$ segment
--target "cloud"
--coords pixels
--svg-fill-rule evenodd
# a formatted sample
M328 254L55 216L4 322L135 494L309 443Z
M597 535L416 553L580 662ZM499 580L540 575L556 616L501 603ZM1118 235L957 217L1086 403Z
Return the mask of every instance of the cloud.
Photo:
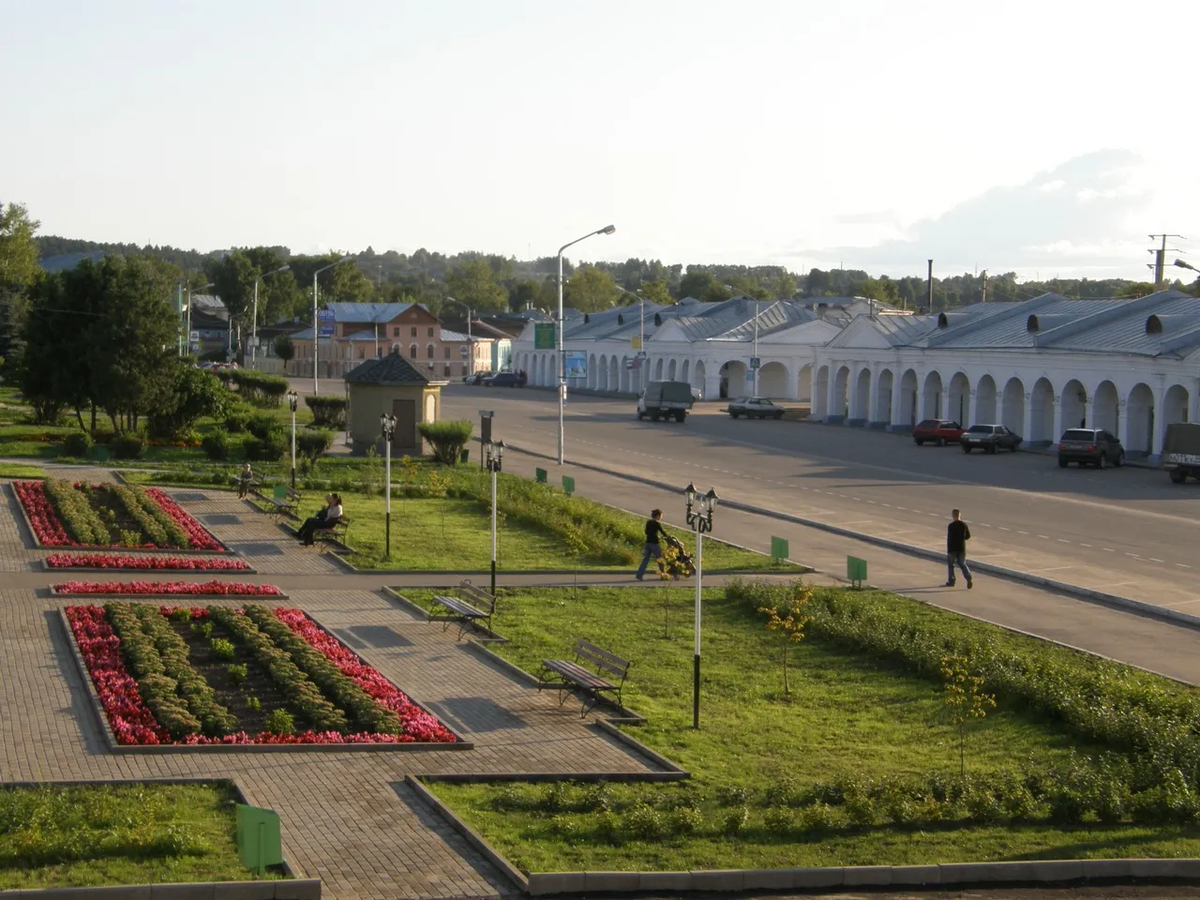
M1142 158L1130 151L1109 149L1078 156L1017 186L995 187L961 203L936 218L919 221L906 230L903 237L871 245L797 249L784 254L790 257L875 271L917 270L930 257L942 271L970 269L977 264L998 271L1036 267L1090 268L1124 260L1135 262L1142 246L1118 237L1131 233L1129 220L1147 205L1149 194L1143 184Z

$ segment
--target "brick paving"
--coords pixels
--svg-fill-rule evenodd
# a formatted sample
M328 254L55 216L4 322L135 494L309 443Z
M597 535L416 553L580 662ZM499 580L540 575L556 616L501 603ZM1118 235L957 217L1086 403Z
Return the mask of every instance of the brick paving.
M324 895L336 898L437 898L494 896L515 888L477 852L411 795L404 776L425 774L646 773L653 764L580 719L576 708L497 671L448 632L419 620L377 588L401 581L393 575L342 575L327 556L302 549L266 515L223 492L171 488L167 492L263 574L254 579L277 584L291 595L288 604L300 607L362 655L382 673L475 746L470 751L329 751L114 754L108 751L58 615L68 599L51 596L46 586L58 576L39 570L39 560L50 551L33 548L11 491L6 488L0 519L0 770L3 781L33 781L236 777L251 803L275 809L281 816L285 856L299 876L322 878ZM71 475L99 481L110 477L105 471L73 469ZM203 578L238 576L203 572Z

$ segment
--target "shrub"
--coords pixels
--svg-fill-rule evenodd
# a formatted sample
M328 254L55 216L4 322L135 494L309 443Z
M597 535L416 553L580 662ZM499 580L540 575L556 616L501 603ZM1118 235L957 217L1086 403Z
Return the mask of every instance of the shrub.
M247 431L250 419L253 414L249 408L239 408L228 413L224 421L224 427L227 432L232 433L242 433Z
M283 458L289 449L288 438L281 432L269 432L266 439L251 437L246 438L243 445L245 458L251 461L277 461Z
M222 638L213 638L210 643L210 647L214 656L219 659L226 660L230 660L234 658L236 651L234 644L229 640Z
M144 452L146 444L145 439L140 433L132 432L124 432L114 437L109 446L112 454L119 459L136 459L141 457Z
M305 403L312 412L314 425L321 427L327 427L341 430L346 428L347 399L343 397L309 395L304 398Z
M229 380L238 387L238 391L244 400L256 406L265 407L277 407L290 388L289 384L285 378L266 374L250 369L237 369L229 373Z
M165 376L171 380L170 390L164 393L161 406L147 417L148 434L157 439L176 439L189 432L202 417L221 418L233 396L213 372L195 368L189 365L174 365L174 371Z
M226 668L227 675L231 683L236 686L241 685L246 680L248 673L248 668L246 664L229 664Z
M334 432L326 430L315 430L307 429L297 432L297 455L314 463L331 448L334 440Z
M273 346L276 356L286 363L295 357L295 346L291 337L286 334L280 334L275 340Z
M246 422L245 430L254 436L262 440L266 439L268 435L274 431L283 431L283 426L275 418L269 415L260 413L250 416Z
M295 730L295 725L293 717L286 710L280 709L276 709L268 715L264 726L264 730L270 733L280 735L292 735Z
M228 460L230 452L230 439L225 429L217 428L205 436L201 442L201 448L208 459L216 461Z
M438 422L423 422L418 425L421 436L432 445L434 458L443 465L457 465L462 451L471 437L474 425L469 421L442 421Z
M86 458L90 451L93 445L93 441L90 435L83 431L73 431L66 436L64 440L64 451L66 455L81 458Z

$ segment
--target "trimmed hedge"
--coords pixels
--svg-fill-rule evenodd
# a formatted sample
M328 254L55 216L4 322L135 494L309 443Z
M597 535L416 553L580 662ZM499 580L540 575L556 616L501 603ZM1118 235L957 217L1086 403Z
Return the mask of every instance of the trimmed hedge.
M145 439L140 433L124 432L114 436L109 445L110 450L114 457L121 459L133 459L140 458L144 452L146 445Z
M297 455L314 463L331 448L334 440L334 432L326 430L305 429L297 432Z
M347 399L342 397L309 395L304 398L305 403L312 412L314 425L323 428L332 428L343 431L346 427Z
M66 436L64 440L64 453L68 456L80 458L86 458L90 452L94 444L92 438L87 432L81 431L73 431Z
M418 424L418 429L423 438L433 447L433 455L436 460L444 465L451 466L457 465L462 451L471 437L473 429L473 422L463 420L461 421L448 421L422 422Z
M263 407L277 407L291 387L284 377L265 374L252 369L236 369L226 373L229 380L236 385L242 398L253 405Z

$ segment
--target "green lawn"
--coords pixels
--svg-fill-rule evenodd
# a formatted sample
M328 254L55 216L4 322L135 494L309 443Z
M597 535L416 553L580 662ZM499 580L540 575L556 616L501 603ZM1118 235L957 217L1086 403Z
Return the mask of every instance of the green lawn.
M0 478L10 478L23 479L42 478L46 477L46 472L41 466L13 463L0 463Z
M624 700L649 721L629 733L691 771L691 780L675 785L613 785L600 789L579 786L431 784L434 790L508 858L526 871L722 868L919 863L1036 858L1200 855L1200 828L1183 826L1018 823L966 825L953 821L898 826L869 806L807 804L795 798L833 783L848 796L865 788L863 779L941 779L956 784L959 764L958 736L946 717L940 682L811 636L791 649L791 695L783 694L780 639L744 602L727 599L722 590L707 590L704 603L702 729L691 727L692 592L682 588L640 589L581 588L577 591L520 588L504 594L493 628L512 641L492 648L533 673L543 658L568 656L575 638L584 637L634 662ZM974 724L965 744L968 783L1017 785L1032 770L1067 765L1073 751L1087 755L1098 750L1060 728L1003 702ZM959 620L995 640L1010 639L999 629ZM409 599L428 603L429 593L403 589Z
M0 890L53 888L154 883L252 880L255 876L240 863L236 849L235 794L231 784L223 782L210 784L156 784L0 788Z

